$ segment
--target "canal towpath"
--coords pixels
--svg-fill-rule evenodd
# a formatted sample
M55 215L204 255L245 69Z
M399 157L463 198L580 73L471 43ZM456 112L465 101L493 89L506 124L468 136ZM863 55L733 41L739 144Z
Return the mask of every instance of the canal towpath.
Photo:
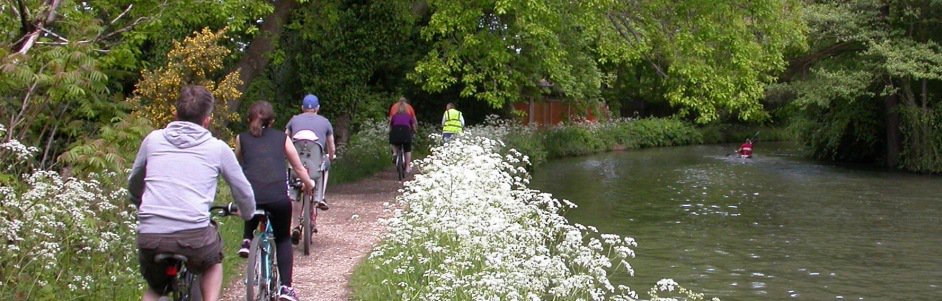
M309 256L304 256L299 247L295 245L293 285L297 291L301 300L310 301L352 300L349 283L354 267L363 260L380 240L385 230L379 221L392 216L392 210L387 210L394 202L403 183L397 180L394 170L389 169L355 182L335 185L328 184L326 197L331 209L319 213L317 225L319 232L314 235L313 253ZM226 285L222 300L227 301L244 300L245 290L242 276L245 266L239 266L240 276ZM229 257L236 254L224 254Z

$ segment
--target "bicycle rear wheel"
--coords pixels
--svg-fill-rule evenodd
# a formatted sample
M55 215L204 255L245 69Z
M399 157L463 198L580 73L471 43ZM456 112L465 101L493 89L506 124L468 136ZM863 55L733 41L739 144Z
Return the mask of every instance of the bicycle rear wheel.
M170 300L177 301L202 301L202 295L199 276L194 274L183 268L181 270L173 281L171 291L168 296Z
M304 201L302 207L302 233L303 255L310 255L312 247L312 236L313 232L312 217L312 211L315 210L314 205L313 194L309 197L304 195Z
M248 261L246 264L245 284L247 301L271 300L272 293L269 289L269 283L264 274L263 269L265 265L269 264L267 255L264 250L260 248L260 237L256 236L252 241Z
M396 157L396 167L399 181L402 181L405 175L405 168L404 155L401 144L400 146L397 146Z
M270 266L269 270L268 293L269 291L268 297L270 301L280 301L280 296L281 292L280 288L281 284L280 279L280 274L277 261L276 250L274 240L272 237L269 241L270 245L274 248L269 248L266 254L267 258L267 262Z
M200 277L188 271L183 278L183 282L186 283L186 293L184 293L185 298L180 300L187 301L202 301L203 297L201 289L201 284Z

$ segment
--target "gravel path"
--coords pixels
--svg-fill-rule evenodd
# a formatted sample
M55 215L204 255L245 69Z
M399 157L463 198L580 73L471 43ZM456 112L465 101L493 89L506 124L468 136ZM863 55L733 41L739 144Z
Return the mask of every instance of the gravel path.
M304 256L299 246L295 246L294 285L299 294L300 299L305 301L328 300L351 300L349 282L354 266L363 260L378 242L383 229L378 220L391 216L391 211L384 211L384 203L393 203L401 184L396 178L394 170L388 170L361 181L339 185L328 185L326 197L330 206L329 210L320 212L318 218L318 232L314 237L314 252L309 256ZM245 289L241 277L226 286L222 300L231 301L244 300Z

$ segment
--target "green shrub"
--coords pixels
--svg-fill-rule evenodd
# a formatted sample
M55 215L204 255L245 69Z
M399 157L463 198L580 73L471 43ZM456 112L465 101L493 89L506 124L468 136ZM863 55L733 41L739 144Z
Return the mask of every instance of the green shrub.
M942 173L942 111L941 107L928 111L917 108L908 108L901 111L903 144L903 150L900 156L900 166L907 170L919 172Z
M392 162L391 149L388 142L388 124L382 120L371 120L363 123L358 131L352 135L348 144L338 150L338 158L331 166L329 183L343 183L355 181L372 175L391 166ZM434 134L438 132L437 128L430 126L424 126L419 128L418 132L414 137L412 148L413 160L424 157L430 153L431 147L439 142Z
M353 134L349 142L338 150L338 158L331 164L329 184L350 182L366 177L386 168L391 164L390 148L388 142L388 126L382 121L376 120L371 122L365 122L357 133Z
M116 119L115 123L102 126L96 138L88 138L73 144L71 148L58 157L60 161L72 167L75 174L79 175L95 173L117 172L121 173L130 168L134 160L141 142L154 129L149 120L135 115L126 115Z
M533 130L520 130L511 132L503 139L506 145L506 149L512 148L528 156L532 165L539 165L547 161L549 155L544 143L545 140L544 133Z
M733 143L738 143L743 141L748 138L761 142L782 141L786 141L793 140L794 136L787 127L775 127L747 125L711 124L698 128L703 138L703 143L708 144Z
M562 157L588 154L598 152L604 150L606 144L595 133L591 128L582 125L564 126L555 127L546 131L544 141L547 152L553 157Z
M518 126L508 126L509 130L502 139L505 143L507 148L513 148L529 156L532 165L538 165L544 162L549 158L556 158L589 154L618 149L631 149L651 147L697 144L703 142L703 136L697 129L690 124L674 119L653 118L636 120L618 120L599 123L585 124L566 124L549 128L540 129Z

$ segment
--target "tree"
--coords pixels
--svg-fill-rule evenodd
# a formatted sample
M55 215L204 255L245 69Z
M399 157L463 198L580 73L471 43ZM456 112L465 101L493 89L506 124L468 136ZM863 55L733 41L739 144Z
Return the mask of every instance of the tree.
M17 47L12 47L4 41L0 48L0 96L3 100L0 104L0 115L7 126L7 132L2 141L18 140L30 145L40 146L39 168L47 168L55 162L51 160L89 126L101 118L106 118L114 112L116 106L110 102L106 87L107 76L99 70L98 54L92 44L71 42L55 47L28 47L22 43ZM77 36L88 36L99 28L92 21L80 19L66 30Z
M241 94L237 87L241 85L237 71L223 75L223 60L231 51L219 44L225 37L226 30L213 32L206 28L181 42L175 42L168 56L166 65L156 69L143 71L134 96L130 101L138 107L137 114L149 120L156 126L161 127L174 120L175 110L174 105L182 87L186 85L198 85L206 87L216 97L213 122L215 133L224 139L232 136L224 126L227 122L238 121L238 114L230 111L229 106L232 101L239 98ZM224 77L219 82L215 81L219 77Z
M416 19L413 14L411 1L316 1L305 3L293 18L285 35L281 48L276 55L279 65L292 68L287 73L297 82L296 89L280 97L289 97L288 106L295 112L298 107L298 101L304 94L312 93L321 98L322 113L331 117L340 143L346 142L354 122L385 116L385 111L401 90L404 76L413 66L417 52L424 48L416 42Z
M519 100L525 90L549 92L548 88L537 86L541 80L548 80L565 95L575 99L591 99L597 97L601 83L601 74L597 68L593 45L602 32L604 17L596 7L598 1L480 1L428 1L430 20L422 30L422 38L431 43L432 48L417 65L410 77L421 84L429 92L439 92L458 85L461 89L461 96L476 98L497 107Z
M942 172L942 109L938 100L942 78L942 32L938 29L942 22L942 4L932 1L905 1L891 2L871 0L852 1L817 1L809 6L806 17L811 27L812 50L791 60L790 82L778 91L794 95L795 104L806 124L803 141L810 146L817 158L863 161L882 161L889 166L900 166L910 170Z
M62 0L17 0L0 2L0 88L0 114L8 127L3 141L14 139L42 147L37 168L45 169L55 165L55 158L74 142L97 133L102 124L110 124L129 109L122 100L138 80L142 68L152 65L159 66L173 41L209 24L215 28L230 25L233 38L228 43L237 44L256 29L257 18L271 9L267 0L238 0L213 3L192 0L170 1L143 1L107 0L84 1Z
M761 103L766 85L775 82L777 76L786 66L786 53L804 48L804 23L802 19L800 1L629 1L608 13L613 28L628 46L639 50L621 55L628 64L639 79L658 77L660 78L643 80L656 86L655 92L664 94L643 96L647 98L662 97L672 105L679 108L681 115L691 115L700 123L713 121L727 112L742 120L760 120L768 117ZM616 48L613 52L623 51Z
M661 97L680 109L681 115L691 115L701 122L716 120L722 111L735 112L740 119L759 119L765 116L760 103L765 85L774 81L777 73L784 69L786 51L803 46L803 25L798 1L542 1L428 1L432 19L422 32L423 38L433 43L433 48L417 66L413 77L429 91L439 91L453 85L461 85L463 96L474 97L497 106L520 99L521 91L542 89L537 84L544 79L552 83L554 89L570 99L587 100L598 98L602 84L619 72L604 74L600 65L605 64L647 72L642 77L661 77ZM639 65L650 66L645 71Z

